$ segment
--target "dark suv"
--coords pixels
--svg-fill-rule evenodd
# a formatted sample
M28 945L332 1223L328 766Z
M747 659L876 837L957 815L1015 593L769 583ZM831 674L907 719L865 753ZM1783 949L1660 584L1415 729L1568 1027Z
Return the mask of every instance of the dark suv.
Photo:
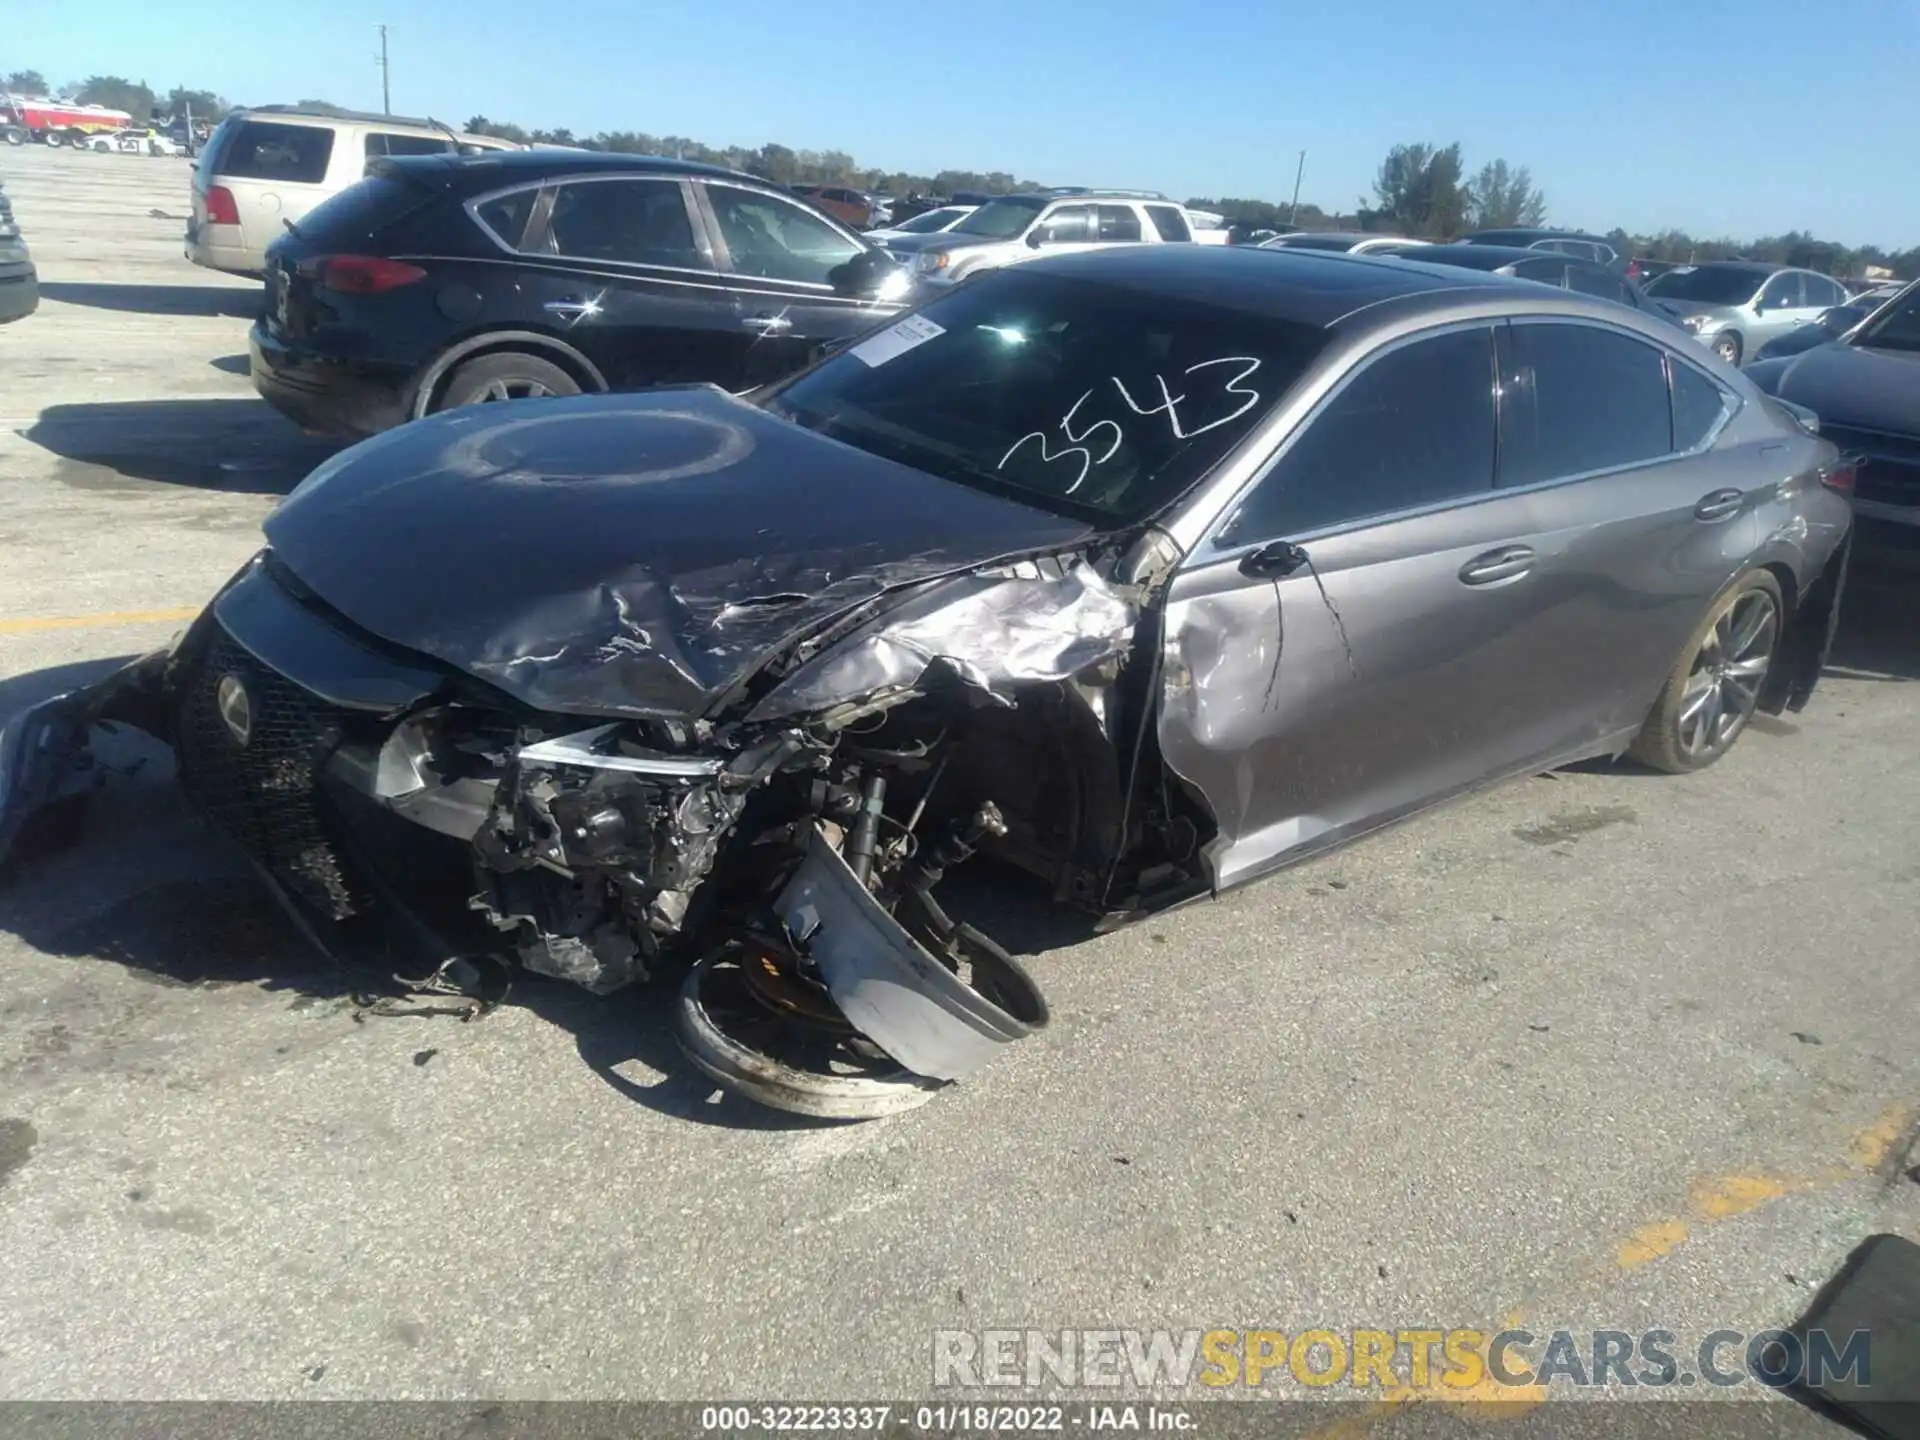
M745 390L799 368L817 348L863 331L898 310L907 279L892 259L831 219L752 176L690 163L570 150L377 160L366 179L320 206L268 248L264 313L251 333L253 379L262 396L307 429L366 435L436 410L483 401L700 382Z

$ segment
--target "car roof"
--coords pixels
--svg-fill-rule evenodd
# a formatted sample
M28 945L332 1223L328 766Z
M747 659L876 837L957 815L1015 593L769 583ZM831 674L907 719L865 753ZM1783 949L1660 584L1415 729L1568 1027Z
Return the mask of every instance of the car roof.
M1044 267L1046 273L1121 286L1195 303L1216 305L1259 316L1326 328L1368 306L1401 297L1470 291L1504 297L1512 295L1512 281L1468 278L1458 272L1331 252L1254 247L1174 244L1114 247L1059 256L1028 263L1018 268Z
M430 119L369 112L331 106L270 104L235 108L228 115L243 117L268 117L273 119L306 120L324 123L339 122L375 124L386 127L407 127L438 131L451 130L456 127L444 126Z
M630 173L718 177L776 191L781 187L762 178L723 167L663 157L568 149L490 151L477 155L436 155L420 157L395 157L385 163L419 174L450 171L456 183L469 182L473 187L530 183L551 177L583 174Z
M1716 261L1698 262L1688 267L1692 271L1711 270L1748 272L1758 275L1770 274L1793 267L1765 262L1741 260L1718 260Z
M1457 242L1441 245L1417 246L1418 258L1421 262L1493 271L1509 264L1524 262L1563 262L1583 265L1595 270L1604 268L1596 262L1581 257L1520 247L1482 243ZM1397 258L1411 259L1416 257L1411 253Z
M1464 241L1483 243L1496 243L1492 237L1506 237L1526 241L1555 238L1566 238L1608 243L1605 237L1581 231L1546 227L1497 227L1469 233L1460 238Z

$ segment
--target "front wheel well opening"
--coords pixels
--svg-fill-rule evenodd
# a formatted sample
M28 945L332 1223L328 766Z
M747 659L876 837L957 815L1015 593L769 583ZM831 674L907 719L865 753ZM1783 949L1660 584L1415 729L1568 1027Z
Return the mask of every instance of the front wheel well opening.
M474 361L492 356L511 354L525 354L555 365L563 370L588 394L603 393L607 387L586 363L568 348L533 336L505 335L462 351L450 361L437 362L439 367L417 403L416 414L430 414L442 403L453 378L462 367Z
M1790 623L1797 612L1799 599L1797 579L1790 567L1776 560L1759 567L1773 577L1780 587L1784 612L1783 621Z

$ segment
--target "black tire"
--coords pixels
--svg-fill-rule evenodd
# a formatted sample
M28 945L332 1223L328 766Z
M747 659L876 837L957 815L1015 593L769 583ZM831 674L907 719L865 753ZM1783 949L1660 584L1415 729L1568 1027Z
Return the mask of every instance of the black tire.
M27 138L24 131L16 127L9 126L0 132L4 137L6 143L13 146L23 146Z
M60 148L65 142L65 138L60 132L49 130L43 135L44 143L51 148Z
M562 367L531 354L516 351L486 355L457 365L432 408L433 412L494 401L551 396L567 396L581 394L581 385Z
M1731 748L1751 718L1778 649L1787 618L1780 585L1769 572L1757 569L1746 572L1722 595L1690 637L1628 754L1651 767L1677 774L1702 769L1718 760ZM1770 614L1770 623L1752 646L1735 649L1730 643L1760 610ZM1764 664L1754 660L1764 641Z
M1737 332L1725 331L1715 338L1713 347L1716 353L1729 364L1738 367L1741 363L1744 352L1742 337Z

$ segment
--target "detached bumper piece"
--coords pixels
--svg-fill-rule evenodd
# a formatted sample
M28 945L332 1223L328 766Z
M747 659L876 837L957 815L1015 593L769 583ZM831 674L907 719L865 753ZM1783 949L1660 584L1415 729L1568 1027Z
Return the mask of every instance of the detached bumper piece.
M976 1072L1009 1045L1047 1026L1048 1009L1035 983L1012 957L977 930L950 922L929 894L941 871L925 865L898 905L945 958L940 958L874 895L823 828L816 824L807 855L775 904L779 935L747 932L696 966L683 987L678 1019L682 1048L701 1070L723 1087L777 1109L820 1117L866 1120L914 1108L949 1083ZM946 863L964 858L950 842Z

